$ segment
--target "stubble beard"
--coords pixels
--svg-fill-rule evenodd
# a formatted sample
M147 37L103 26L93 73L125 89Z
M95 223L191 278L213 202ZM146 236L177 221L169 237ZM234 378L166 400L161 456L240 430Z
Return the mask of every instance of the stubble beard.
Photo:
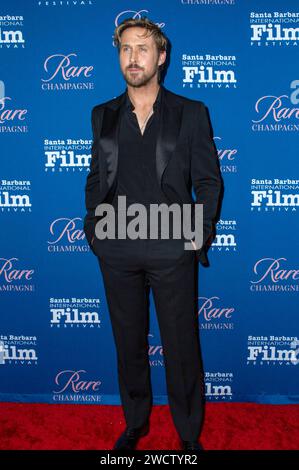
M143 73L140 75L133 76L131 75L129 70L126 71L124 75L125 80L127 84L133 87L139 88L144 86L148 84L153 78L157 72L158 68L155 69L152 74L148 75L147 75Z

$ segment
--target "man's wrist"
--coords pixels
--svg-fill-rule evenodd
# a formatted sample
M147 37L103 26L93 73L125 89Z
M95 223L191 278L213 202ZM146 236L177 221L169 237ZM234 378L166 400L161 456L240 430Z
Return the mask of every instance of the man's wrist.
M192 238L191 241L191 242L195 250L197 250L197 248L196 244Z

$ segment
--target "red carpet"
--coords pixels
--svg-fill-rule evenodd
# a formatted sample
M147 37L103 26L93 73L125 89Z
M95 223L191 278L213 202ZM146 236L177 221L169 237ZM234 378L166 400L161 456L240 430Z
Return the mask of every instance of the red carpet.
M95 405L41 404L0 403L0 420L1 432L0 449L11 450L39 450L111 449L116 439L125 427L121 406ZM206 407L205 422L201 438L202 443L206 450L299 450L299 405L260 405L248 403L208 403ZM179 439L173 424L168 406L160 406L154 405L151 415L151 426L150 433L139 441L138 449L155 450L163 449L168 450L174 450L179 449Z

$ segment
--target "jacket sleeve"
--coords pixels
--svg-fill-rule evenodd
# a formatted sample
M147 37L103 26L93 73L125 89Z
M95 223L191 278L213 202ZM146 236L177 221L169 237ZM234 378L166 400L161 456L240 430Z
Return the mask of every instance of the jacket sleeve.
M197 259L205 266L209 265L207 256L207 252L209 248L208 242L212 241L211 239L216 221L217 211L222 183L219 161L218 157L211 134L211 130L205 105L202 101L196 101L196 110L194 116L194 121L191 144L191 177L197 204L203 204L203 245L197 251Z
M95 215L95 210L98 204L100 193L100 178L99 169L98 146L97 144L99 135L101 118L102 118L102 110L96 106L92 109L91 116L92 135L93 139L91 153L90 170L87 176L85 187L85 202L86 214L84 218L84 230L87 241L92 251L93 249L91 242L95 232L95 226L98 218Z

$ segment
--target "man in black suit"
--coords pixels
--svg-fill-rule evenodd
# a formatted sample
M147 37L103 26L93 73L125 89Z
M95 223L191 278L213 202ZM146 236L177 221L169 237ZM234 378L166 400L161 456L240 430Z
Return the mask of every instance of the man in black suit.
M116 28L114 37L119 53L121 71L127 84L126 91L116 98L96 106L92 110L93 143L91 164L85 187L86 215L84 221L84 229L89 246L98 259L103 279L117 353L119 389L127 427L113 446L115 450L134 449L140 437L148 433L152 398L148 352L148 291L152 289L160 332L165 364L168 399L174 424L181 439L181 447L188 451L201 450L202 446L198 441L203 419L204 386L198 332L197 301L197 261L208 266L207 251L213 238L222 181L217 156L210 133L210 127L204 103L175 94L159 83L161 69L166 59L167 40L160 28L146 18L138 19L130 18ZM103 238L103 204L110 204L117 214L121 210L118 204L121 195L131 204L138 203L149 209L152 204L176 204L180 206L203 204L202 246L196 246L196 236L189 244L191 249L184 249L189 236L176 239L170 227L172 238L164 239L158 229L158 239L150 238L150 222L146 225L145 238ZM196 203L192 197L192 186L196 196ZM121 223L116 221L118 229ZM194 211L192 221L194 227Z

